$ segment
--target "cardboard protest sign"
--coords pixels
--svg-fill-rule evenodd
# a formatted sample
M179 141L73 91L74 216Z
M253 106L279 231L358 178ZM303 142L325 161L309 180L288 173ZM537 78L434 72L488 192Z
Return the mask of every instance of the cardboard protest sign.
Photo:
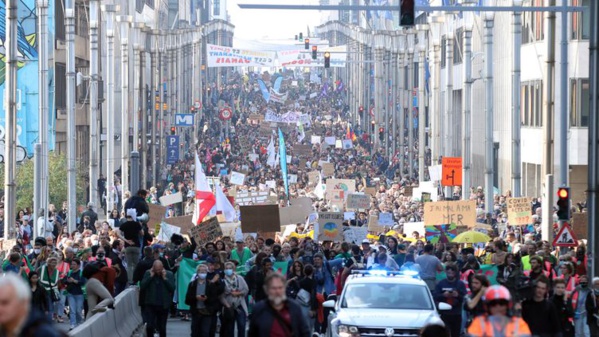
M148 215L149 217L148 222L148 226L151 227L155 226L156 224L160 224L165 215L166 211L167 208L163 206L154 204L149 204L148 206L150 211Z
M331 206L336 206L339 211L343 210L344 205L345 201L345 191L341 189L335 189L331 190L327 190L326 193L326 199L330 201Z
M588 213L582 213L576 212L572 214L572 229L576 238L580 240L584 239L588 239Z
M328 136L330 137L325 137L325 143L330 146L334 146L336 142L336 137L332 136L333 137Z
M298 178L296 174L289 174L288 177L288 183L291 184L296 184L298 179Z
M269 188L274 189L276 188L276 184L275 180L267 180L265 183L265 185Z
M372 187L366 187L364 191L365 194L373 196L376 196L376 188Z
M343 147L343 145L342 140L336 140L335 143L335 148L338 149L342 149Z
M370 206L370 196L365 194L360 194L352 193L347 196L347 208L350 209L368 209Z
M385 231L385 227L380 225L379 224L378 216L377 216L371 215L373 216L369 216L368 223L368 230L369 232L382 233Z
M394 225L393 216L393 214L389 212L382 212L384 213L379 213L378 223L382 226L386 226L390 227Z
M463 226L474 227L476 224L476 201L472 200L464 200L460 201L450 201L428 202L424 204L424 220L425 226L448 224L454 224L457 226Z
M199 246L203 247L206 243L215 241L218 238L222 236L222 232L221 227L216 218L217 217L213 217L205 221L204 221L197 226L191 227L190 233L193 237L198 245Z
M330 163L323 163L322 166L322 172L323 176L328 177L333 176L335 172L335 169L334 164Z
M238 229L241 231L240 226L239 228L240 223L238 222L220 222L220 226L222 231L222 237L227 237L234 238Z
M312 146L310 145L297 144L293 146L293 151L296 156L311 156L312 154Z
M508 221L510 225L527 225L532 223L532 208L531 203L532 199L527 197L523 197L519 198L507 198Z
M182 196L181 192L179 192L172 194L163 196L159 198L161 205L166 207L167 206L178 203L182 202Z
M244 184L245 176L244 174L237 172L233 171L231 174L230 181L231 184L238 185L242 185Z
M176 227L180 228L182 233L188 233L189 231L194 225L192 222L193 215L188 215L190 216L182 216L163 219L165 220L163 222Z
M343 230L342 226L343 220L343 213L339 212L319 212L318 227L319 227L318 234L318 241L329 241L340 242L343 238Z
M267 232L275 232L280 230L279 205L254 205L252 206L240 206L241 220L241 225L243 233L249 233L262 231Z
M414 187L412 186L406 186L403 188L403 192L404 196L413 196L413 191Z
M321 136L313 135L311 137L311 144L320 144L321 142Z
M345 193L345 195L356 192L355 191L355 180L351 179L327 179L326 184L326 198L330 200L329 192L331 191L338 190L343 190Z
M290 206L286 207L279 208L279 212L280 216L281 226L300 223L305 223L307 216L314 211L313 210L311 199L306 197L294 199L290 200Z
M346 139L342 141L342 147L344 150L351 149L353 148L353 144L352 140L348 139Z
M355 215L356 216L355 212L351 211L349 212L344 212L344 221L356 220L355 219Z
M343 230L344 241L349 243L356 244L360 245L362 241L367 238L368 232L368 228L362 227L344 227Z

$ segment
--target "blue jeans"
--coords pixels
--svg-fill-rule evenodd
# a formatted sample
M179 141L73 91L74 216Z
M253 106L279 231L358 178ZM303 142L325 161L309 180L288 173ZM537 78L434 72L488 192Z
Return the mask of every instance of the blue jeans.
M83 315L82 315L84 303L84 294L76 295L68 294L67 296L70 309L69 315L70 317L70 325L75 327L83 323Z

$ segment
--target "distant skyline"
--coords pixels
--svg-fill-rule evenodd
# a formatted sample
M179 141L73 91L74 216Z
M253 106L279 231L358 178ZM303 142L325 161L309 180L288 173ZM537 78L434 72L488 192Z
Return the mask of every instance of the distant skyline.
M284 3L293 4L318 4L318 0L230 0L226 3L231 22L235 27L234 37L245 40L280 39L291 39L300 32L306 35L306 30L309 25L311 30L316 26L320 24L321 13L317 11L295 10L271 10L239 9L238 3L251 4L280 4Z

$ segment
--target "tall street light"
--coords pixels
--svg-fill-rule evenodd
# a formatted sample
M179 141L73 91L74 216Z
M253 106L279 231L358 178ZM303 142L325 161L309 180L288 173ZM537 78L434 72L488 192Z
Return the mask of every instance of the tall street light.
M463 70L464 94L462 97L462 125L463 129L462 138L462 158L463 162L462 175L462 200L469 200L471 183L471 168L472 164L471 141L472 124L471 120L472 100L472 86L473 82L472 75L472 34L474 23L473 12L463 12L464 44L464 61ZM470 5L474 3L472 0L464 0L463 5Z
M129 182L129 117L130 113L129 108L129 52L129 31L132 20L132 16L123 15L116 18L120 25L120 29L119 31L121 43L121 129L121 187L123 195L125 191L130 189Z
M485 60L485 72L484 76L486 97L485 102L485 210L488 216L493 212L494 206L494 184L493 180L494 174L494 149L493 126L493 49L493 40L494 12L484 12L484 38Z
M514 11L512 17L513 46L512 71L512 125L511 129L512 135L512 193L513 197L521 197L521 106L521 55L522 33L522 12ZM513 4L516 8L522 6L522 0L513 0Z
M418 130L419 136L418 141L419 145L418 162L418 170L419 182L425 182L425 168L426 164L425 160L426 146L429 145L427 141L428 138L426 132L426 107L429 105L426 103L425 88L426 84L425 73L426 53L427 47L427 33L429 28L427 24L421 24L416 27L418 32L419 71L419 81L418 116Z
M407 110L407 119L406 119L408 134L408 175L411 180L414 176L414 133L413 102L414 76L414 62L415 40L415 31L411 28L406 31L407 45L407 70L408 74L407 79L408 79L407 88L407 100L406 104Z
M433 146L431 165L435 165L444 154L443 151L443 145L441 129L443 126L443 116L440 110L440 52L441 28L444 21L444 17L438 14L429 15L429 22L432 42L433 44L434 63L433 92L432 98L433 102L429 114L432 118Z

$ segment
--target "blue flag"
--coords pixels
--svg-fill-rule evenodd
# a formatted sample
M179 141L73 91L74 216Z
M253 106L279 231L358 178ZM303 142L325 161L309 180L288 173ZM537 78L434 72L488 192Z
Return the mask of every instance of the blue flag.
M259 86L262 93L263 97L267 103L269 102L270 98L270 93L266 85L262 79L258 79L257 82Z
M284 77L280 76L274 81L273 89L277 92L280 92L280 88L282 83L283 78Z
M284 137L282 132L279 127L278 131L279 137L279 153L280 163L283 179L285 190L287 197L289 197L289 190L288 177L287 168L286 149Z

